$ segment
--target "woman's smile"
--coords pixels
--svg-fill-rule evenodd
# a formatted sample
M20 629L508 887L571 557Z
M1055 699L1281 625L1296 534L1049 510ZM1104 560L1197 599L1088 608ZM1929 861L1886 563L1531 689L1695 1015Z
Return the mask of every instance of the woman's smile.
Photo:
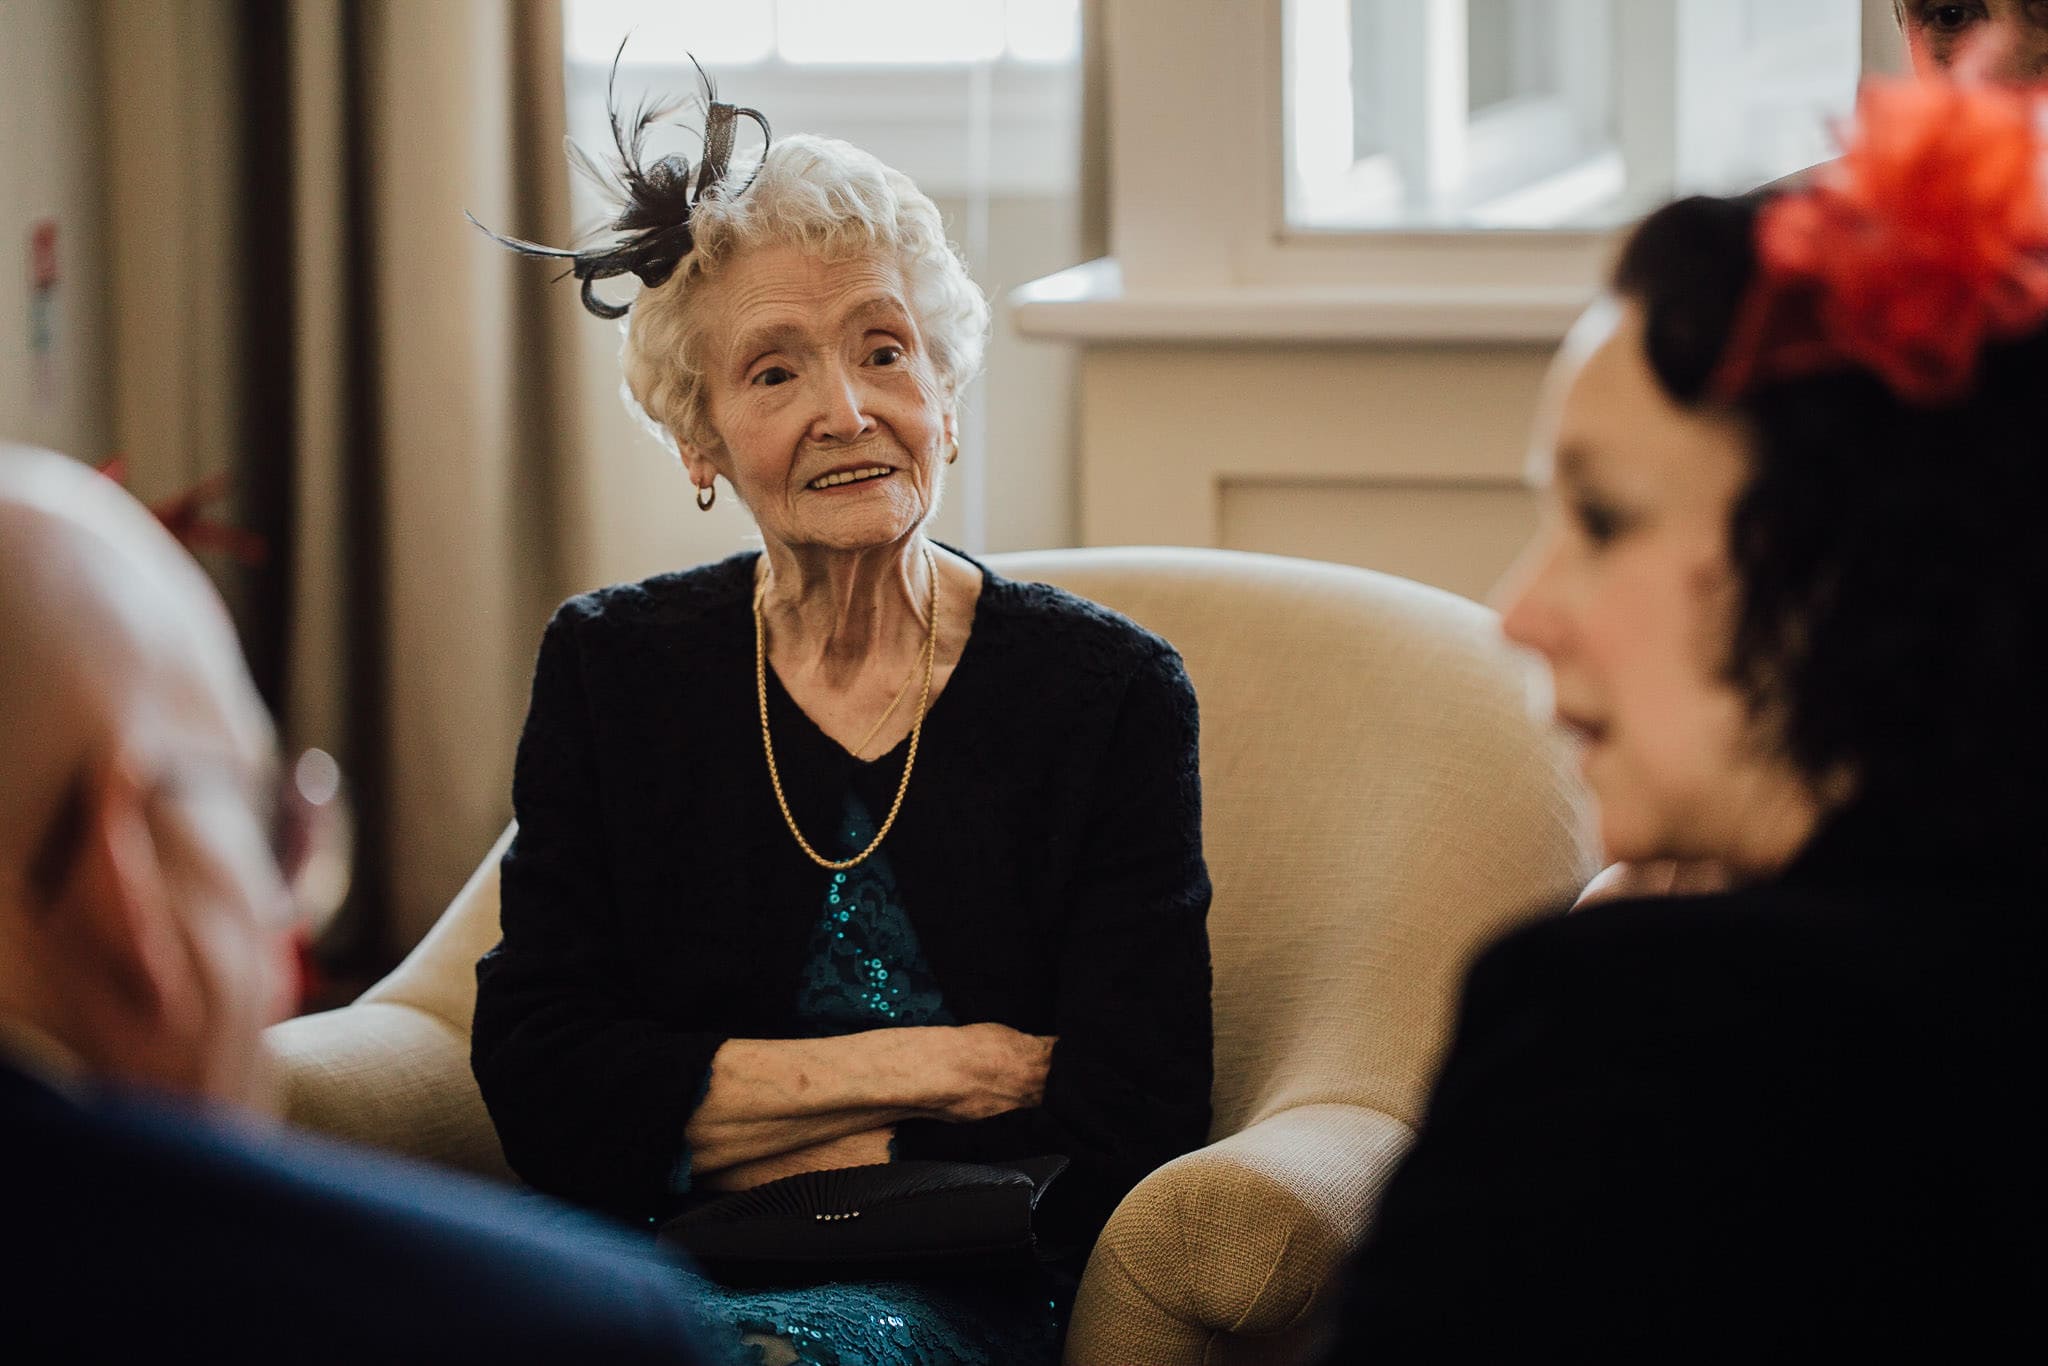
M723 476L748 506L773 556L894 548L909 556L909 539L935 509L943 477L942 456L957 444L950 396L919 321L901 263L886 254L823 256L771 242L728 261L710 286L709 319L720 361L706 371L706 423L716 439L684 452L700 488Z
M874 484L887 479L897 472L894 467L884 464L869 463L842 465L808 482L805 487L814 492L834 492Z

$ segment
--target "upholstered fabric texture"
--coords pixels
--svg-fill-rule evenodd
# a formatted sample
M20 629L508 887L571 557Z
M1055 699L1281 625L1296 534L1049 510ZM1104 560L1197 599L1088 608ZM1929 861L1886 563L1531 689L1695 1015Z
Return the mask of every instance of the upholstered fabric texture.
M1500 929L1563 904L1594 870L1583 796L1568 752L1543 722L1531 665L1504 646L1494 615L1468 601L1395 578L1328 564L1204 549L1042 551L991 558L1004 575L1052 582L1124 612L1180 649L1201 702L1206 854L1216 891L1210 924L1215 973L1216 1072L1212 1145L1164 1166L1125 1198L1096 1247L1077 1304L1066 1360L1096 1366L1154 1363L1297 1362L1313 1349L1331 1276L1362 1235L1375 1197L1417 1122L1466 963ZM467 1065L474 962L497 937L496 849L434 930L393 974L353 1006L276 1027L292 1118L324 1130L493 1175L506 1171Z

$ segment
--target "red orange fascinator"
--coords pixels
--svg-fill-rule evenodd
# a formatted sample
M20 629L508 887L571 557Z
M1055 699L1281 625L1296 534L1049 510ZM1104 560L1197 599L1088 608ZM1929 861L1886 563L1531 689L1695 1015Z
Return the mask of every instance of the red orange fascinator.
M1713 389L1730 401L1771 380L1860 367L1874 373L1905 403L1932 408L1967 396L1985 344L2019 337L2048 322L2048 183L2042 95L1987 83L1873 78L1863 85L1855 120L1842 132L1843 156L1815 171L1809 187L1781 195L1760 209L1757 226L1758 277L1744 301Z

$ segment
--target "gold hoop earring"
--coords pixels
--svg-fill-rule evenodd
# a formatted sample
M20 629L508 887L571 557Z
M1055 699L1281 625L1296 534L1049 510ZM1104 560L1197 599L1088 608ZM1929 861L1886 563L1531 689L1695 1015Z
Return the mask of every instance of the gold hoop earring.
M957 439L954 439L951 444L950 452L946 462L949 465L956 463L960 454L960 445Z
M700 511L709 511L715 502L716 496L716 485L714 480L712 484L699 488L696 494L696 504Z

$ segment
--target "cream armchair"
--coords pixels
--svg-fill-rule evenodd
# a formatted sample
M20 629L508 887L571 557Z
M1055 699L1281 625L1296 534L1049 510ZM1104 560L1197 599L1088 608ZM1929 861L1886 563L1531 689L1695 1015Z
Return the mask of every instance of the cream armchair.
M1176 643L1201 699L1206 852L1216 892L1210 923L1215 973L1216 1072L1212 1144L1158 1169L1122 1202L1093 1254L1080 1292L1066 1359L1081 1366L1300 1361L1310 1350L1332 1275L1363 1234L1376 1194L1409 1140L1441 1047L1461 971L1476 947L1518 918L1565 899L1594 871L1570 758L1528 713L1525 664L1511 657L1485 609L1413 583L1333 565L1200 549L1046 551L993 558L1000 573L1053 582L1116 608ZM290 1114L308 1126L477 1171L508 1175L466 1061L476 959L497 937L497 859L495 849L434 931L398 969L351 1007L278 1025L271 1035L286 1071Z

